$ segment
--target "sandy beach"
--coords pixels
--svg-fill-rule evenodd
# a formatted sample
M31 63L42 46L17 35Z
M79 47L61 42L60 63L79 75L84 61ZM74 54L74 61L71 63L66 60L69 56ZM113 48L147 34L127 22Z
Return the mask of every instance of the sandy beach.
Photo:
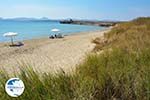
M61 39L48 39L48 38L29 40L23 41L24 45L25 46L17 47L9 47L8 43L0 43L0 68L4 68L6 71L11 72L17 72L19 71L19 67L24 67L28 66L32 67L36 70L42 72L55 72L60 70L64 70L65 72L69 72L74 70L76 65L80 64L88 53L94 48L95 44L94 44L91 42L94 38L102 36L106 32L110 30L108 29L109 30L91 32L81 33L75 35L65 36L65 38Z

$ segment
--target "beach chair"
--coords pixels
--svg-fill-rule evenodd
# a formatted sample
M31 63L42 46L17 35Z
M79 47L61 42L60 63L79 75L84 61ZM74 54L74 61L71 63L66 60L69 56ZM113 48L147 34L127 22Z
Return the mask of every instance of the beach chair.
M60 34L56 35L56 38L63 38L63 35L59 33Z
M56 38L52 35L48 38L52 39Z

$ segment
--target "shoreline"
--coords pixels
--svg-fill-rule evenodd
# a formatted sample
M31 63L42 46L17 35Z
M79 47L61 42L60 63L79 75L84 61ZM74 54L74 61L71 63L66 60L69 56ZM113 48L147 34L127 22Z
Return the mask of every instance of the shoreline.
M111 30L110 28L104 30L91 32L85 32L79 33L72 35L65 36L64 38L60 39L52 39L44 38L28 40L23 41L24 45L25 46L17 47L8 47L9 43L0 43L0 65L0 69L3 68L7 71L5 72L11 72L16 73L14 72L19 72L19 68L23 66L24 67L28 65L32 66L33 68L34 69L43 73L44 72L50 72L54 73L61 70L62 69L66 72L70 72L74 70L76 65L82 62L86 55L87 54L95 47L95 44L91 43L92 39L94 39L97 37L102 37L104 33L105 33Z
M66 35L63 36L65 37L78 35L85 34L93 32L99 32L109 30L112 28L110 27L108 28L103 29L99 30L101 29L97 30L90 31L82 32L76 32ZM32 39L28 39L20 40L14 40L14 42L22 42L36 40L45 39L49 38L48 37L47 35L47 38L45 37L36 37ZM0 45L1 44L9 43L11 41L0 41Z

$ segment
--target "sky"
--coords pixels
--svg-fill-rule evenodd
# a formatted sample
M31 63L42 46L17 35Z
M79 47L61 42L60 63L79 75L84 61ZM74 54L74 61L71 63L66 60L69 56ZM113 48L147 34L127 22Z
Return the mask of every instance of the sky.
M47 17L51 19L65 19L69 18L78 19L85 19L104 20L131 20L137 17L146 16L144 17L150 16L150 0L1 0L0 3L0 17L8 18L21 17L34 17L36 18Z

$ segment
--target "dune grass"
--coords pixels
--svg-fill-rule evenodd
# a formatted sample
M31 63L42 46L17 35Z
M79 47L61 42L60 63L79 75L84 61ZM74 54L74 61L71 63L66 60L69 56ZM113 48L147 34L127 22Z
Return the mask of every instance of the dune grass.
M14 76L16 76L23 80L26 88L24 94L17 98L12 98L8 96L5 92L4 87L5 83L10 77L6 72L2 71L0 73L0 100L59 100L150 100L150 18L140 18L130 22L122 23L113 28L111 32L105 34L105 41L101 42L101 39L96 38L95 43L97 44L95 48L95 52L99 52L100 49L104 51L101 53L95 53L89 54L85 61L77 67L76 71L71 75L69 75L64 72L63 71L55 75L51 74L41 74L35 71L28 65L26 69L22 69L20 74Z

